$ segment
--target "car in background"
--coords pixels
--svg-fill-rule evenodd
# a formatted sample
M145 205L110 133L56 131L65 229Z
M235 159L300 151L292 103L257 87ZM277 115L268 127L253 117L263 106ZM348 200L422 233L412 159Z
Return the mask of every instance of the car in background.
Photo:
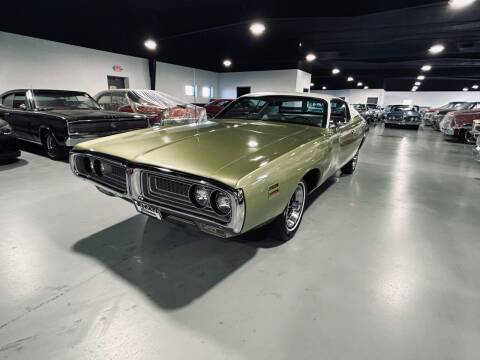
M371 112L372 115L374 120L377 121L382 119L383 111L383 110L381 107L376 104L371 104L367 103L366 105L367 109Z
M455 102L450 102L447 104L435 110L431 116L431 122L430 120L431 125L434 130L440 130L440 124L446 114L453 111L464 110L467 103L468 102L462 101L453 101Z
M475 120L474 122L473 129L473 133L476 138L476 145L473 150L473 156L476 161L480 162L480 120Z
M384 124L385 122L385 127L399 127L412 128L418 130L420 125L422 121L421 116L419 112L419 107L415 105L391 105L388 109L388 111L385 115Z
M106 193L132 202L139 212L160 220L169 219L196 227L201 231L221 237L236 236L270 223L272 236L284 241L293 237L300 225L308 195L339 170L346 174L352 174L355 170L360 149L365 140L367 126L364 119L351 106L341 99L318 94L282 93L258 93L245 95L232 102L213 119L189 126L152 128L125 135L116 135L102 141L96 140L77 145L70 154L70 162L73 174L92 183Z
M233 101L230 99L212 99L209 103L205 105L205 107L207 114L208 118L212 118L229 104Z
M95 99L103 108L111 111L115 111L141 114L147 116L151 126L158 125L178 125L198 122L206 119L206 110L202 107L191 104L159 91L154 90L134 89L116 89L103 91L95 95Z
M18 141L13 131L11 126L4 120L0 119L0 161L11 160L16 158L20 156L21 152L19 146Z
M467 110L456 111L447 113L440 124L440 129L444 136L456 138L465 143L470 144L475 144L476 140L473 126L475 120L480 120L480 102L471 102L464 105L463 108L467 108Z
M6 92L0 96L0 118L8 122L19 139L38 144L43 146L48 157L52 159L59 160L66 157L68 148L80 142L104 136L148 127L148 122L145 116L108 111L103 110L90 95L81 91L26 89L19 89Z
M353 104L354 109L369 123L371 123L375 122L376 117L375 112L374 110L369 108L366 104Z

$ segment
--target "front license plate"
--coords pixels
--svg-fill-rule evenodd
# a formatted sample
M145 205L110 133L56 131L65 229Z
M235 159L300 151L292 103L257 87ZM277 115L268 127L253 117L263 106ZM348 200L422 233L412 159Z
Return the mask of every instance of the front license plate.
M164 219L163 218L162 214L159 208L153 205L152 205L145 203L136 201L135 204L137 211L160 220Z

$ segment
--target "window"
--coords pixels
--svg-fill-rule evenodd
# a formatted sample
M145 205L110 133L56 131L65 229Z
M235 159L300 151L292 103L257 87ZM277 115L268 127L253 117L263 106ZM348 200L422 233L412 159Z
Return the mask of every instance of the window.
M195 87L191 85L186 85L185 88L185 95L190 96L196 96L196 94Z
M213 88L208 86L204 86L203 88L202 86L202 97L207 98L211 98L213 93Z
M9 94L5 96L4 96L2 100L3 107L4 106L10 108L14 107L13 106L13 102L14 94Z
M98 105L88 94L79 92L67 91L45 90L34 90L34 95L35 105L37 108L66 109L98 109Z
M18 92L20 93L15 93L13 103L13 108L15 109L19 109L21 105L26 105L26 93L24 92Z
M325 127L326 123L326 113L327 105L325 101L321 99L317 99L297 97L273 96L267 96L259 98L244 97L234 101L222 112L215 119L230 118L268 121L285 122L294 123L317 126Z
M330 120L335 124L343 124L349 121L350 117L350 115L346 103L340 100L335 99L331 101L331 111Z

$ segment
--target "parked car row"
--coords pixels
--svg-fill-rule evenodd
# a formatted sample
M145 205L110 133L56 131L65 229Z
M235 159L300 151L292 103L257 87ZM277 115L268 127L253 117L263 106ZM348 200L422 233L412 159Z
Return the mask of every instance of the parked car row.
M19 89L6 92L0 96L0 152L3 157L15 157L18 152L17 138L21 140L41 145L49 157L56 160L65 158L69 148L81 142L91 139L154 126L199 122L206 119L206 109L201 107L190 104L158 91L146 90L110 90L99 93L93 99L88 93L77 91L29 89Z

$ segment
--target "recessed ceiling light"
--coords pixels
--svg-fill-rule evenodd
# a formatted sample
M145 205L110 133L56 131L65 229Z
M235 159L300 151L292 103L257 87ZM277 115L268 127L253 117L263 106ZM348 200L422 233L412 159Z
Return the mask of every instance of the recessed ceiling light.
M251 33L256 36L259 36L263 34L266 28L264 24L259 22L256 22L251 25L249 29L250 29Z
M416 78L419 80L424 80L425 78L425 76L424 75L420 75Z
M328 87L324 86L323 85L322 90L326 90L327 88Z
M340 69L336 68L332 69L332 74L335 74L333 75L338 74L340 73Z
M299 42L298 46L301 47L302 47L302 42Z
M476 89L474 90L479 89L479 85L478 84L474 84L473 86L472 84L472 89Z
M469 91L470 90L466 87L461 90L465 92Z
M424 71L429 71L433 68L432 67L431 65L426 65L422 66L421 70Z
M358 82L357 85L359 87L363 86L363 83L362 82Z
M418 87L414 86L411 90L413 92L417 91Z
M149 39L145 41L144 44L145 47L150 50L155 50L157 48L157 44L154 40L150 39Z
M354 80L354 78L350 76L347 78L348 83L349 82L353 82Z
M314 83L312 81L310 84L310 87L313 87L314 85Z
M232 64L231 60L227 59L226 58L223 62L223 65L228 68L228 66L229 68Z
M418 81L413 84L416 86L420 86L421 84L422 83Z
M369 87L368 86L364 86L364 89L369 89Z
M306 60L309 62L311 62L315 60L316 58L316 56L312 53L310 53L306 55Z
M449 3L450 7L455 8L460 8L468 6L474 3L476 1L474 0L450 0Z
M433 54L438 54L444 51L445 50L445 46L441 44L436 44L432 46L431 46L429 50L430 53Z

